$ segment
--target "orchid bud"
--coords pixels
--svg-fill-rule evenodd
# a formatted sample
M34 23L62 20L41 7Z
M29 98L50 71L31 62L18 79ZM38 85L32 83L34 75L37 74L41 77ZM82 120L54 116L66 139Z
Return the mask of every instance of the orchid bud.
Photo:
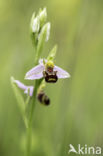
M46 38L46 42L49 40L50 32L51 25L49 21L47 24L47 29Z
M38 17L35 17L35 13L33 13L31 20L30 26L31 38L34 45L35 47L37 44L38 33L40 28L40 23Z
M45 39L46 43L49 39L50 33L50 26L51 26L49 22L45 24L42 28L41 32L38 37L38 40L43 40L41 39L42 37L44 41ZM44 37L43 38L43 36L44 36Z
M40 27L41 27L45 24L47 17L47 12L45 7L42 11L41 9L40 12L38 16L38 17L40 21Z
M33 32L35 33L39 31L40 23L39 24L39 19L37 17L33 20L32 31Z
M35 13L33 13L31 20L31 25L30 23L31 29L31 31L34 33L38 32L40 27L40 25L39 18L37 17L35 17Z

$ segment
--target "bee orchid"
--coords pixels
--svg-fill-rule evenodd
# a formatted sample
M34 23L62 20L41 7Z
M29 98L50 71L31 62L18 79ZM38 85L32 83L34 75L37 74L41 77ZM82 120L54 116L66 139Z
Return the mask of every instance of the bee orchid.
M20 89L24 90L25 95L26 94L29 94L29 96L32 96L33 94L34 87L32 86L27 86L22 83L18 80L13 80L14 84L15 82L16 84Z
M49 83L53 83L58 82L56 81L60 78L69 78L70 76L70 74L61 68L57 66L54 65L53 61L49 60L49 61L45 59L40 59L39 61L39 65L36 66L26 73L25 79L27 79L31 80L45 78L45 81Z

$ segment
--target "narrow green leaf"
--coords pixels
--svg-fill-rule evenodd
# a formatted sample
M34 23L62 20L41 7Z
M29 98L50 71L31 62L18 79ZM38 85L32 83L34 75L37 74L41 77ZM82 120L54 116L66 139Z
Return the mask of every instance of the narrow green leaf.
M23 98L18 88L14 82L13 83L14 79L15 78L11 77L11 83L15 96L16 97L18 106L23 117L23 119L25 123L25 124L27 128L27 120L25 116L25 103Z
M12 76L11 81L11 83L15 96L17 100L18 105L22 113L23 112L25 111L25 107L24 100L18 88L14 82L12 81L14 80Z

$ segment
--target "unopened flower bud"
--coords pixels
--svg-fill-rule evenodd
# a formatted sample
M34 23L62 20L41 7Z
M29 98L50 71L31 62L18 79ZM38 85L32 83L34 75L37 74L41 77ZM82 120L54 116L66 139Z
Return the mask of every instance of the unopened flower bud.
M36 17L33 21L32 28L32 32L36 33L37 32L39 31L40 24L38 18Z
M39 39L43 37L43 39L47 42L49 40L50 32L50 25L51 27L50 23L46 23L42 28L41 32L38 36L38 40L41 40ZM44 34L45 34L45 35L44 36ZM45 37L45 38L44 39L44 37Z
M47 17L47 12L45 7L42 11L41 10L38 17L40 21L40 27L42 27L46 21Z
M35 13L33 13L31 20L30 27L32 32L34 33L38 32L40 27L40 23L38 17L35 17Z
M47 30L46 39L46 43L49 39L50 33L51 24L49 23L51 22L47 23Z

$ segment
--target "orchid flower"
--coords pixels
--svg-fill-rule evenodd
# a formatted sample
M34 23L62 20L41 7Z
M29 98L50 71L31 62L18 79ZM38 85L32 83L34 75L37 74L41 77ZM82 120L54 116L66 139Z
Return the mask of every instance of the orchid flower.
M27 79L31 80L45 78L45 81L50 83L50 82L52 83L57 81L59 77L60 78L69 78L70 76L70 74L61 68L55 65L54 65L53 61L44 59L40 59L39 61L39 65L36 66L26 73L25 79Z
M29 96L32 96L33 94L34 87L32 86L27 86L22 83L18 80L13 80L14 84L15 82L16 84L20 89L24 90L25 95L26 94L29 94Z

